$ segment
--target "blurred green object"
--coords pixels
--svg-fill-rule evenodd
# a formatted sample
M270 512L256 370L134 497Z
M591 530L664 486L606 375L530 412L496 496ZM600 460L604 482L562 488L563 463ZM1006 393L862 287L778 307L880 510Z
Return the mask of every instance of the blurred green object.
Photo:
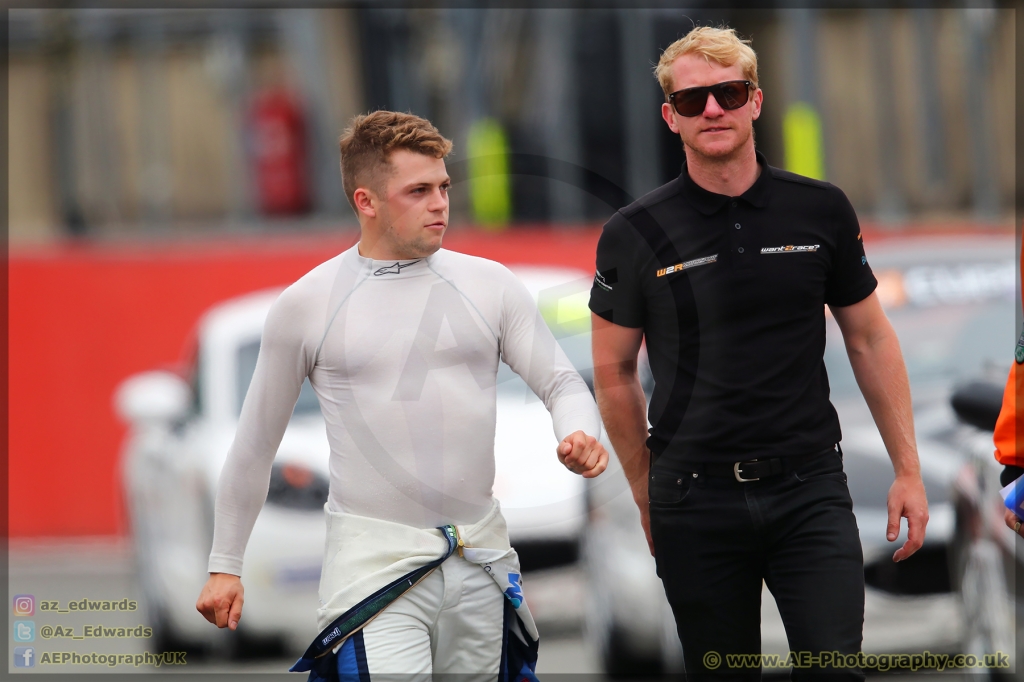
M471 125L468 137L468 163L470 198L473 215L477 224L493 229L500 229L507 225L511 217L511 191L508 167L508 147L505 131L495 119L485 118L477 121Z
M785 166L788 171L801 175L821 180L825 180L821 122L818 114L812 106L804 102L795 102L787 109L783 123L783 131L785 151Z
M591 316L589 307L590 293L589 288L578 292L565 294L553 298L542 294L538 302L538 307L543 318L555 334L556 338L589 333L591 329Z

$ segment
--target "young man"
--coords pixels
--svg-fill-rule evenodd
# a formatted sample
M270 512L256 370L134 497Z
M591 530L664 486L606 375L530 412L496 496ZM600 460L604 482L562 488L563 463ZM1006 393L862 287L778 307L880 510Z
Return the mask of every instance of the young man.
M752 124L760 114L764 94L758 89L756 55L732 30L701 27L665 49L656 72L666 96L662 117L684 145L685 164L679 177L618 212L606 225L597 250L597 274L591 296L596 393L605 425L629 481L677 623L687 672L759 680L760 669L730 669L725 655L760 653L760 598L763 579L778 602L792 651L856 653L861 648L863 613L863 567L859 535L837 445L841 435L824 368L825 304L839 323L856 376L897 473L888 498L888 540L897 539L902 515L908 518L909 538L893 557L901 561L922 546L928 509L915 446L908 381L897 339L874 294L876 283L865 258L857 219L845 195L835 186L772 168L755 149ZM656 386L650 405L650 437L636 367L638 349L644 337ZM858 678L860 670L820 666L794 669L795 676L822 673Z
M501 358L528 383L552 413L559 459L572 471L591 478L606 469L607 453L596 439L601 425L594 400L541 318L528 291L507 268L494 262L440 249L448 222L450 181L443 163L452 146L427 120L409 114L381 111L356 118L340 140L343 187L361 225L359 244L311 271L283 292L268 314L255 373L244 403L237 432L220 479L208 580L196 607L219 627L237 628L244 599L240 579L244 547L266 496L272 461L306 376L319 398L331 447L327 545L320 587L319 625L324 631L297 669L313 669L319 677L352 674L498 673L511 605L531 640L537 637L518 585L518 563L493 496L496 374ZM336 670L322 664L328 654L336 655Z

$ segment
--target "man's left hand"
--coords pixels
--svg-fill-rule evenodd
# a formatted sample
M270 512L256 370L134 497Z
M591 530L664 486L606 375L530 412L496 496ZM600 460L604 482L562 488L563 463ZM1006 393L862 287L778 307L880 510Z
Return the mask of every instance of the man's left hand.
M598 476L606 469L608 461L608 453L601 443L594 437L586 434L582 431L575 431L560 442L556 450L559 461L568 469L574 473L580 474L585 478L592 478Z
M887 503L888 511L887 540L892 543L897 539L900 530L901 518L906 516L908 524L908 536L904 545L893 554L893 561L899 562L914 554L923 544L926 526L929 519L925 489L920 474L907 474L897 476L889 491Z

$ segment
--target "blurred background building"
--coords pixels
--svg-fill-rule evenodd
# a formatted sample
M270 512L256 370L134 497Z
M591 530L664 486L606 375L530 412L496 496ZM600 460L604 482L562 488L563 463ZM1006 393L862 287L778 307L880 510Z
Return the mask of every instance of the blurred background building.
M661 50L696 24L728 23L754 42L765 96L764 114L755 126L757 143L772 164L832 181L846 191L862 218L886 225L942 221L1007 222L1013 205L1015 149L1014 14L1010 8L776 9L737 11L702 9L395 9L369 5L340 9L21 9L9 13L9 226L12 243L46 242L73 235L86 237L314 230L356 224L341 189L336 140L352 115L380 108L410 111L431 119L456 145L448 166L455 180L452 224L493 228L526 223L599 224L619 205L677 176L683 151L660 119L661 92L651 72Z

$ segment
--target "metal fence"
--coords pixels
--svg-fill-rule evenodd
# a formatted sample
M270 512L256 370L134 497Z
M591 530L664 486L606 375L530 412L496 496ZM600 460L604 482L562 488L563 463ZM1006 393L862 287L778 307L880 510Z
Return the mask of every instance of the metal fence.
M600 223L611 211L604 187L615 186L626 196L639 196L678 175L683 151L659 117L662 94L651 72L661 50L696 24L729 24L754 42L765 96L764 114L755 126L757 143L772 164L828 179L844 189L863 216L895 223L952 214L992 222L1011 210L1014 187L1014 20L1010 9L764 9L748 11L701 9L400 9L366 6L342 9L10 10L9 23L10 234L14 241L85 235L306 228L354 221L341 189L336 140L352 115L382 107L428 116L456 144L451 162L467 161L471 181L474 156L503 156L504 180L458 186L453 194L453 222L495 226L531 222ZM291 94L302 121L301 159L309 202L290 211L268 211L262 201L253 103L273 88Z

